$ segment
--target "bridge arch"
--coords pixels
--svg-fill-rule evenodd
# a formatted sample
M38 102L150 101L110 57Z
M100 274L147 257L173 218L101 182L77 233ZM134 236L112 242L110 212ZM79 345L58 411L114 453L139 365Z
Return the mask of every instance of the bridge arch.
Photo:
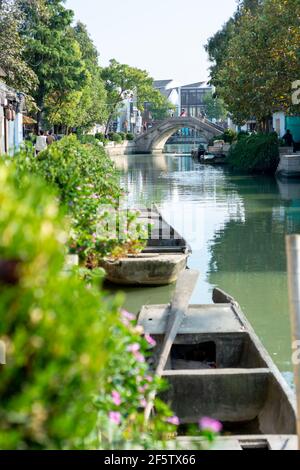
M163 121L136 138L135 143L137 153L162 153L162 152L167 141L174 133L183 128L190 128L199 131L208 142L212 138L221 135L224 131L224 129L208 120L204 118L184 117L176 117L174 118L170 118Z

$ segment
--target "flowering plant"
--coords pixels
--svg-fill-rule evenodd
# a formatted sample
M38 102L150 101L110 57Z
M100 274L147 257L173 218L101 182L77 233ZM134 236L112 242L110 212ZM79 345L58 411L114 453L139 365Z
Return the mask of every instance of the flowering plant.
M142 250L144 246L145 232L140 224L134 224L136 213L131 211L127 213L126 225L120 223L121 216L118 210L120 199L124 194L120 186L118 173L112 161L106 154L104 149L94 144L83 144L74 136L66 137L50 146L36 157L31 146L19 153L16 159L18 172L23 174L28 172L40 175L48 182L57 188L62 205L66 208L71 224L69 246L71 253L78 253L83 261L90 267L97 267L99 259L106 255L117 257L129 253L137 253ZM111 227L115 229L103 231L99 235L99 227ZM102 210L109 207L109 210Z
M120 314L119 320L111 328L106 340L106 346L110 353L106 370L102 371L100 392L95 401L98 412L98 430L99 446L105 449L112 448L128 448L134 446L141 448L159 447L166 438L175 435L179 421L165 404L157 398L155 402L156 413L149 423L145 423L144 412L152 392L156 393L165 390L166 383L152 374L146 360L155 344L154 338L144 334L142 327L136 325L135 316L123 310Z

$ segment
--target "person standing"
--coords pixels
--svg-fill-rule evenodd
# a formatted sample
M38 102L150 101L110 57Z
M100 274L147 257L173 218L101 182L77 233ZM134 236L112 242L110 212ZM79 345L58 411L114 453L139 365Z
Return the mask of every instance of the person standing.
M285 142L286 146L291 147L293 145L294 141L293 136L290 131L291 130L287 130L284 136L283 135L283 139Z
M39 134L36 139L36 146L35 144L36 155L40 154L39 153L47 148L47 138L44 132L41 130L39 133Z
M54 136L53 135L52 131L49 131L47 136L46 141L48 146L52 144L55 140Z

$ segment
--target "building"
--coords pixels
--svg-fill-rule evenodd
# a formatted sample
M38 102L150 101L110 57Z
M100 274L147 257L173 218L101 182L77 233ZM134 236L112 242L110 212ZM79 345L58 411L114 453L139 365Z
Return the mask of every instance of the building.
M213 93L213 87L209 86L206 82L198 82L194 83L181 86L179 90L180 92L180 103L181 111L185 110L187 115L191 117L202 117L205 113L205 96L209 93Z
M282 112L278 112L273 114L273 128L277 133L279 137L283 137L288 128L291 132L295 142L300 142L300 116L289 116Z
M19 93L7 86L4 82L0 82L0 154L6 153L13 155L18 150L23 141L23 111L25 103L25 98L23 94Z
M213 92L213 87L208 85L206 82L198 82L184 85L176 83L174 80L158 80L154 82L154 87L162 93L176 108L176 113L179 117L184 109L187 115L187 116L196 117L201 117L205 111L205 106L204 99L205 95Z
M202 81L189 84L179 84L170 79L171 80L158 80L154 81L154 87L162 93L176 108L175 115L179 116L184 112L186 116L201 118L205 113L205 107L204 96L213 92L213 87ZM183 129L176 134L169 140L175 143L177 142L188 141L189 139L196 140L194 139L201 140L201 135L196 131L192 129Z

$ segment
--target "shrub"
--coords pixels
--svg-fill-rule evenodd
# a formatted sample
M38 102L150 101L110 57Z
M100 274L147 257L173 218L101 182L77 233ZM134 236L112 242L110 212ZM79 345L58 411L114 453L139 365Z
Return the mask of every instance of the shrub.
M231 147L228 158L228 162L233 169L254 173L275 173L279 162L279 154L278 139L277 134L270 134L246 135L240 136L238 141Z
M129 141L133 141L134 139L134 135L131 133L127 133L126 135L126 139Z
M124 132L120 132L117 134L121 137L122 141L125 141L126 139L126 134Z
M96 142L96 137L93 135L83 134L85 135L80 135L78 138L79 142L83 144L95 144Z
M98 235L99 223L102 226L110 224L111 212L115 215L113 209L118 207L119 200L123 193L120 187L118 174L111 160L106 154L104 148L99 146L95 138L93 144L81 144L75 136L66 137L58 142L54 143L36 157L33 151L29 148L19 154L16 158L17 166L20 173L29 172L40 175L49 183L58 189L61 202L66 208L71 217L71 229L70 246L71 252L80 254L81 258L91 266L97 266L99 258L109 255L121 247L124 253L134 245L137 253L144 245L144 234L142 230L137 230L140 234L136 240L136 234L126 229L126 236L119 237L117 233L106 231L104 236ZM110 206L113 211L102 210L102 206ZM133 222L131 212L129 218L129 223Z
M74 272L62 272L64 261L66 233L63 228L66 224L49 187L31 178L21 179L15 176L13 169L0 165L0 198L1 202L0 225L0 260L18 262L17 275L13 281L1 269L0 284L0 338L7 346L7 364L1 367L0 398L1 402L0 419L0 449L55 449L84 447L84 441L95 427L98 416L90 398L100 387L99 374L106 363L107 353L104 349L105 336L116 316L119 305L115 302L106 302L99 291L92 288L88 289Z
M105 142L106 138L105 140L105 136L104 133L96 133L95 136L96 139L102 142Z
M224 143L228 143L232 144L237 138L237 134L234 130L230 129L227 129L219 138L220 140L224 140L226 142Z
M122 139L121 135L120 135L117 133L113 133L112 137L112 141L114 141L116 143L121 143L123 139Z

